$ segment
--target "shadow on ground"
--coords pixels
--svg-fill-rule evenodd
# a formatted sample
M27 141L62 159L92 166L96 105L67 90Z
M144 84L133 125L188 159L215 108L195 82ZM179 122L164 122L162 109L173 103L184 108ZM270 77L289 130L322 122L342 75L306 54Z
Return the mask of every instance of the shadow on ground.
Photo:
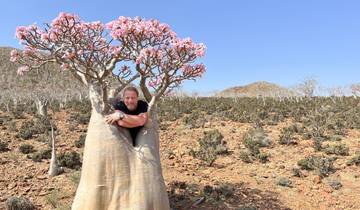
M227 209L242 210L260 210L264 209L269 210L291 210L282 204L277 198L277 194L273 192L264 192L258 189L253 189L248 187L243 183L217 183L213 185L209 185L201 186L196 184L177 181L174 181L168 184L168 192L170 203L172 210L186 210L190 209L205 210L214 210L219 209L223 210Z

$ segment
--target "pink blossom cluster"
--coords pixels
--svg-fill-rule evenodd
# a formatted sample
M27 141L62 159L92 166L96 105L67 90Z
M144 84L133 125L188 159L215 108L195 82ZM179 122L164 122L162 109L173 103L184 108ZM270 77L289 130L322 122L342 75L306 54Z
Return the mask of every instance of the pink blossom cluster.
M184 53L194 52L196 56L201 57L203 57L205 54L205 50L206 48L204 44L203 43L197 44L193 43L191 39L190 38L186 38L184 39L177 39L173 41L173 46L178 53L181 53L186 52Z
M205 72L205 65L203 64L196 64L194 65L184 65L182 68L182 72L184 77L201 77Z
M162 80L161 76L153 76L155 77L151 77L148 83L149 87L155 88L160 85L163 79Z
M152 47L148 47L141 50L140 53L137 57L135 61L136 64L145 63L145 62L150 60L154 60L158 59L158 60L162 59L163 53L160 49L156 49Z
M11 52L10 60L14 62L19 62L25 65L19 68L18 73L21 74L28 71L34 66L46 62L46 59L56 59L60 64L62 70L68 70L75 66L83 66L91 72L97 71L97 68L107 68L108 64L114 68L117 62L132 62L137 65L137 69L142 76L146 77L147 85L154 88L174 85L178 85L183 81L189 79L195 79L202 76L205 71L205 65L196 63L197 58L204 56L206 48L204 44L200 43L194 43L190 38L180 39L170 28L167 24L161 23L157 20L146 20L138 17L134 18L125 17L121 17L105 25L98 21L94 22L84 22L77 15L68 13L61 13L43 30L34 24L28 27L22 26L17 27L16 32L16 36L25 47L23 53L20 53L15 50ZM128 66L123 66L120 71L123 78L130 75L134 75ZM105 28L109 30L109 34L114 39L108 42L104 33ZM113 40L117 41L118 43L114 45ZM167 84L163 85L163 79Z
M10 61L12 62L16 62L18 59L20 55L18 51L14 49L13 49L10 54Z
M138 17L134 18L125 17L121 16L116 20L109 22L106 26L110 31L110 35L115 39L119 40L123 39L128 36L133 37L142 37L143 39L147 39L152 38L150 39L160 40L164 37L168 36L171 37L175 37L176 35L172 30L171 32L169 25L161 23L157 20L151 19L153 20L144 20Z
M24 75L24 73L29 71L29 67L27 66L22 66L17 69L17 74L20 75Z

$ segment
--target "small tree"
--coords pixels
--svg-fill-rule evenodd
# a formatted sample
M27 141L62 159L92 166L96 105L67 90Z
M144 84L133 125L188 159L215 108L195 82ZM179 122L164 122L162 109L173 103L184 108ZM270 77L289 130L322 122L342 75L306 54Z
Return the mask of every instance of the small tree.
M313 97L318 84L318 82L314 79L308 78L310 79L306 79L300 83L297 87L297 89L300 93L301 94L306 97Z
M169 91L178 86L185 80L194 80L202 75L205 70L204 64L195 63L196 59L204 55L205 48L204 44L195 44L189 38L181 39L171 30L169 26L156 20L144 20L140 18L133 18L120 17L106 25L111 37L108 41L104 24L97 22L84 22L75 14L61 13L53 21L42 29L36 25L17 27L16 36L25 47L24 52L12 51L11 60L23 64L17 71L20 75L51 62L59 63L64 71L68 71L89 89L89 95L92 106L92 113L85 142L81 179L76 194L72 209L169 209L169 204L161 170L159 154L159 139L156 106L158 100ZM104 117L111 109L109 98L114 96L126 86L136 80L149 104L149 120L139 134L136 140L138 146L134 149L130 143L131 138L127 130L106 124ZM115 88L111 86L115 77L120 84ZM111 89L115 89L112 96L108 95Z
M358 84L353 84L350 86L351 92L352 94L355 98L360 96L360 83Z

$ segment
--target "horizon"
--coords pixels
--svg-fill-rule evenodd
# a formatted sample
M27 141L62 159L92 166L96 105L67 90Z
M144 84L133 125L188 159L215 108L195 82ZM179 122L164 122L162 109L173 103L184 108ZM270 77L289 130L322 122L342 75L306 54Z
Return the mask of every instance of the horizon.
M51 2L42 0L22 2L16 0L2 4L4 12L0 14L3 31L0 35L0 46L21 48L14 36L16 26L25 25L36 23L40 26L46 22L50 22L61 12L69 12L77 14L85 21L89 22L98 20L105 23L122 16L153 18L168 24L182 38L189 37L196 42L203 42L207 47L205 58L198 60L205 64L207 71L204 76L195 82L189 81L184 83L182 89L187 92L197 92L204 94L222 90L236 86L244 86L254 82L263 81L276 84L282 87L289 87L301 83L304 79L311 78L316 79L321 87L343 87L360 82L360 62L359 58L360 40L359 15L360 2L354 1L312 1L290 2L283 0L274 0L270 2L265 0L232 2L223 0L222 4L211 2L206 3L186 1L169 3L165 1L147 2L122 2L121 6L117 1L105 1L101 4L91 1L67 2L63 1ZM137 8L132 10L127 8ZM183 15L185 11L187 16Z

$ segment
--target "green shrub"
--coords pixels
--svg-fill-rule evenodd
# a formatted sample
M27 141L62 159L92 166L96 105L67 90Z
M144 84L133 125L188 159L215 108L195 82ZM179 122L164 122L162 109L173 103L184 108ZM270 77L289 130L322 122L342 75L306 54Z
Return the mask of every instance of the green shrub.
M341 188L342 186L341 182L338 180L330 180L329 182L328 180L328 183L333 189L337 190Z
M17 133L16 137L21 138L25 140L30 139L32 138L34 133L31 127L20 126L22 127L19 130L18 135Z
M7 129L9 129L9 131L14 132L18 132L18 130L16 126L16 123L13 121L8 121L6 124Z
M297 144L296 139L291 131L287 130L283 130L282 133L279 138L279 143L283 145L286 145Z
M323 138L319 137L315 137L313 141L313 146L316 152L317 151L322 151L323 147L322 145L323 141Z
M360 152L358 152L349 160L348 160L346 164L349 166L352 165L360 166Z
M349 154L349 148L344 144L339 144L337 145L332 145L325 148L322 150L327 154L333 154L337 155L348 156Z
M8 147L8 143L6 142L4 142L0 140L0 152L5 152L10 150Z
M276 182L276 184L281 186L288 187L292 187L291 184L292 186L292 182L289 178L285 177L280 177Z
M19 148L20 152L24 154L34 153L33 152L35 151L33 145L27 144L22 144Z
M81 167L80 155L76 152L74 151L70 151L72 152L68 152L60 154L57 159L58 159L59 166L61 166L73 169L80 169Z
M324 177L328 176L329 174L334 172L335 170L333 166L333 164L336 159L337 158L320 157L314 156L312 155L298 161L298 167L299 165L301 169L310 170L316 170L319 175L319 176Z
M35 162L40 162L44 159L49 159L51 158L51 154L52 150L50 149L44 149L46 150L42 150L31 155L26 156L31 159Z
M246 133L245 134L243 138L243 143L247 149L249 151L241 151L240 154L240 159L246 163L250 163L257 159L261 162L264 163L268 161L269 154L263 153L260 150L261 147L267 147L271 144L271 140L267 135L262 128L256 128L250 130Z
M211 130L213 131L204 132L204 135L205 134L203 138L199 139L200 148L197 150L190 149L190 154L194 157L199 159L205 162L207 166L212 166L218 155L227 154L228 154L228 149L224 140L223 142L223 135L217 130Z
M267 146L271 145L271 139L270 139L262 128L255 128L257 129L252 129L245 134L243 138L243 142L246 148L253 154L258 154L260 153L259 150L261 147L269 147Z
M84 147L86 136L87 135L84 134L80 135L79 139L75 141L75 145L77 148L81 148Z
M11 197L7 199L5 203L7 210L34 210L36 209L34 205L31 202L31 201L24 197Z
M298 168L292 168L292 172L293 176L298 177L302 177L303 175L300 169Z
M262 163L265 163L269 161L269 159L267 159L271 156L268 154L260 152L260 153L256 155L258 156L256 156L258 160Z
M240 156L239 156L242 161L246 163L252 163L254 160L254 158L252 154L248 151L241 151L240 154Z

